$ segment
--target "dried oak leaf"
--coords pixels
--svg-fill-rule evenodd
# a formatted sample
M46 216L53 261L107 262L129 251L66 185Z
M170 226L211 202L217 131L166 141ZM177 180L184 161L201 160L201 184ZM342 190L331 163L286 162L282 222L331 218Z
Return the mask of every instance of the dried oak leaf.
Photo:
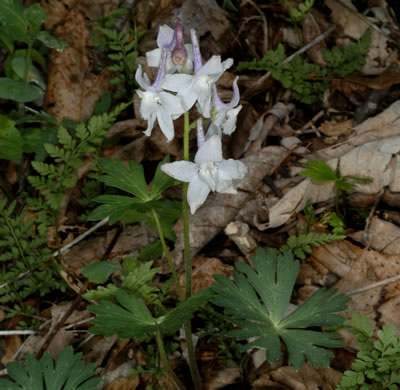
M86 47L89 36L89 32L86 26L84 15L80 12L72 10L68 15L64 24L59 26L55 29L54 34L57 38L67 41L68 47L61 51L54 49L51 50L49 59L48 85L46 94L45 105L46 110L59 121L66 118L78 121L89 119L93 112L94 104L102 95L108 86L109 73L106 69L97 76L93 74L89 73L89 62Z
M204 205L193 215L189 217L191 252L193 257L205 245L212 239L231 222L257 189L262 186L264 176L273 174L275 170L284 160L287 156L287 152L284 148L276 146L271 146L263 149L258 153L245 158L241 160L247 167L248 171L247 176L241 181L236 195L215 193L210 195ZM177 264L181 264L184 245L183 234L183 222L179 219L174 229L177 236L173 256Z

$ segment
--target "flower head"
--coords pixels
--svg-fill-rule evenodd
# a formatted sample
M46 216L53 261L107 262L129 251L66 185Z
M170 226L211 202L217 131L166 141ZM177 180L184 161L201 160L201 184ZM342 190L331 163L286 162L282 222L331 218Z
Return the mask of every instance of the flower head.
M197 100L201 112L204 117L209 118L211 115L211 107L212 87L216 80L221 76L224 71L232 65L233 61L231 58L221 63L221 56L212 56L194 75L184 74L167 74L162 83L162 88L176 92L178 96L182 98L184 109L189 110L195 103Z
M158 48L157 48L146 53L147 64L152 67L159 67L161 60L162 50L167 48L168 54L166 64L166 73L173 73L177 71L182 71L182 63L174 63L172 60L172 54L174 49L179 41L176 34L175 30L166 25L159 26L159 32L157 38L157 42ZM179 48L180 52L185 49L187 55L185 63L185 68L186 72L191 72L193 69L193 63L192 44L185 44ZM183 36L182 38L182 44L183 42Z
M142 72L140 64L135 75L136 80L139 85L145 91L139 90L136 91L141 100L140 111L142 118L148 121L148 126L146 132L144 133L150 137L156 118L162 131L166 137L168 142L172 140L174 136L173 120L179 117L185 110L182 105L180 98L169 93L162 91L160 87L160 83L164 76L166 63L167 51L168 50L164 49L156 79L151 86L150 82L146 74Z
M240 99L240 95L237 83L238 77L236 77L233 83L233 96L230 102L225 104L220 98L215 83L213 89L213 110L215 115L212 118L212 122L209 128L207 136L210 136L214 134L218 134L221 135L221 130L224 134L231 135L236 128L236 124L237 116L243 106L238 105Z
M242 162L231 159L227 160L223 160L221 139L218 135L214 135L204 142L195 155L194 163L187 161L181 161L164 164L161 168L165 173L174 178L189 183L187 198L190 206L191 213L194 214L199 207L204 203L207 197L210 192L231 193L237 193L232 185L232 181L236 179L241 179L247 174L247 168Z

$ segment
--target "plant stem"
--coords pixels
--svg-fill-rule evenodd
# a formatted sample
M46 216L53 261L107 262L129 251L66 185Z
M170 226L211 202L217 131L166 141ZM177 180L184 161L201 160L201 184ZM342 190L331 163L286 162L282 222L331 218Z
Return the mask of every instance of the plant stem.
M164 345L161 333L158 329L156 332L156 340L161 359L163 363L164 367L168 373L168 374L175 383L178 389L183 390L187 389L186 388L185 386L176 375L169 363L164 346Z
M177 293L180 301L184 301L184 296L177 274L175 266L173 262L172 257L168 248L168 247L165 242L164 236L159 218L157 213L155 209L153 207L152 209L152 213L157 229L158 234L163 248L164 253L166 257L173 277L175 284Z
M183 214L184 236L184 252L185 274L186 281L185 294L186 299L190 298L192 291L192 263L190 249L189 222L189 207L187 199L188 183L183 183ZM195 354L192 337L191 323L190 318L184 325L189 362L189 365L194 385L195 390L200 390L202 387L201 379L196 362ZM189 134L190 130L189 117L189 112L184 112L184 136L183 140L184 160L189 161Z

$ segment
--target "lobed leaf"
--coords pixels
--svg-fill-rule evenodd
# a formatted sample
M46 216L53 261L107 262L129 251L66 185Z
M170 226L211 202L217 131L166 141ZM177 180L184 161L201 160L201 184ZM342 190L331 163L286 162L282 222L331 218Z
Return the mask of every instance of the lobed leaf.
M332 355L330 351L325 350L319 347L337 347L343 345L336 334L318 332L303 329L312 326L336 326L345 320L335 313L346 309L346 303L351 299L342 295L335 295L335 291L319 290L289 315L285 319L285 313L289 305L292 292L299 269L299 262L293 260L293 256L290 251L280 254L272 250L265 252L260 249L251 258L254 269L247 264L241 263L236 264L237 271L233 271L233 281L221 275L214 275L216 282L210 287L216 295L212 300L213 303L224 308L230 319L240 329L232 330L228 335L241 339L254 338L243 349L254 347L266 349L267 360L271 362L279 358L280 354L280 340L284 341L288 348L290 364L296 369L300 368L306 358L314 366L327 366Z

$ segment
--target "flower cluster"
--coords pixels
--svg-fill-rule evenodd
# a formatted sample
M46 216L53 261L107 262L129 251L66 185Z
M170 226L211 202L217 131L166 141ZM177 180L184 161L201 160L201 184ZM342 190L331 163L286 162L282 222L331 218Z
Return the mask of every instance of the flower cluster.
M160 27L157 42L158 48L147 53L147 65L158 67L157 76L152 84L139 65L136 74L136 80L142 89L137 91L141 99L140 112L143 118L148 121L148 127L144 134L150 135L156 119L168 142L172 140L174 136L173 120L190 110L195 104L199 113L205 118L210 118L211 122L206 137L203 136L202 119L197 120L198 130L198 150L195 156L194 163L187 161L180 161L163 165L162 170L174 178L185 182L189 182L188 197L191 213L195 212L204 202L210 192L237 193L232 186L232 180L243 178L248 170L241 161L223 160L221 134L232 134L236 127L237 116L242 106L239 103L240 97L236 78L233 84L233 97L230 103L223 103L217 92L216 82L220 77L233 63L232 59L222 61L220 56L214 55L203 65L195 29L190 30L192 44L183 44L183 33L182 17L180 13L175 22L175 30L165 25Z

